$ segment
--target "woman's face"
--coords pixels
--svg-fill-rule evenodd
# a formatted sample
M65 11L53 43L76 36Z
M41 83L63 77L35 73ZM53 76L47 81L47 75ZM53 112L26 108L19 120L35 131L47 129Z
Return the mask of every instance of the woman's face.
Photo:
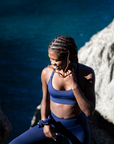
M48 50L48 55L50 59L51 63L51 64L53 67L54 68L59 71L61 70L65 71L63 70L66 68L67 64L67 57L63 57L59 56L60 55L56 52L51 50Z

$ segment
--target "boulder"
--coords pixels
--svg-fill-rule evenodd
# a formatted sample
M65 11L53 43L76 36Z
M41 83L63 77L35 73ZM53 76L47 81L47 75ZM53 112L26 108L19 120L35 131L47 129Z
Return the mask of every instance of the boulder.
M96 110L94 114L94 115L88 118L88 120L91 136L91 140L90 144L114 144L114 125L111 123L110 123L103 118Z
M104 118L105 119L114 124L114 83L114 19L109 26L104 29L93 36L90 40L90 41L85 44L79 51L79 62L87 65L93 68L95 72L96 78L95 88L96 96L96 109Z
M0 144L4 144L4 143L7 139L9 135L12 130L12 126L8 119L3 113L1 109L1 106L0 108Z

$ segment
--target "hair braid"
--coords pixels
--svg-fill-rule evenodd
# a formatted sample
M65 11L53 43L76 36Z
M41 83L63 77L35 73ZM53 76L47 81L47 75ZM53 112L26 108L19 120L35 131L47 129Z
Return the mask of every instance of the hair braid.
M54 38L56 39L53 39L48 48L48 49L53 50L54 50L58 53L63 56L67 56L68 54L69 53L70 53L69 58L70 61L73 62L78 63L78 55L77 57L78 53L78 49L73 38L70 37L65 35L60 35L57 37Z

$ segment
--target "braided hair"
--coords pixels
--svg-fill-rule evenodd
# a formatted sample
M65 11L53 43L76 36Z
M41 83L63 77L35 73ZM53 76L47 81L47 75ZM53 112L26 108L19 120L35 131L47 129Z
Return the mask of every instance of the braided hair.
M48 47L48 50L52 50L57 52L59 55L60 56L64 56L62 57L67 56L69 55L69 59L71 62L78 63L78 58L77 53L78 55L78 49L73 38L70 37L65 35L60 35L57 37L55 37L55 40L54 38Z

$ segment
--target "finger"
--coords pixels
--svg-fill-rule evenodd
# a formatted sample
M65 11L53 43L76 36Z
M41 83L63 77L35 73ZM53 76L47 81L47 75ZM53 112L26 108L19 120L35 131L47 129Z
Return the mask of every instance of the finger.
M53 127L51 128L52 134L52 140L53 138L55 142L56 141L57 135L57 134Z
M69 70L68 71L66 74L66 75L70 75L72 72L73 71Z
M53 133L52 132L52 137L51 137L55 142L57 140L57 136Z
M72 73L72 72L69 73L64 76L64 78L68 78Z

